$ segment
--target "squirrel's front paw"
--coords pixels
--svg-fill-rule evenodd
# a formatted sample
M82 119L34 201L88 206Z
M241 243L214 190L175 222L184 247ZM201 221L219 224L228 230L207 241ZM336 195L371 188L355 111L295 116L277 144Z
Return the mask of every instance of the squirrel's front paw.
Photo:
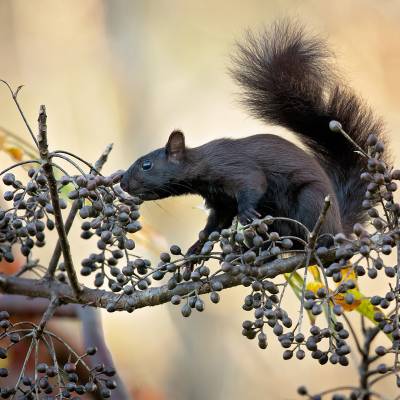
M186 256L197 254L199 254L202 248L203 244L204 243L199 240L198 240L191 246L190 246L186 253Z
M191 246L190 246L185 255L185 257L191 257L189 256L200 254L201 250L203 246L203 242L199 240L198 240ZM185 270L193 271L194 267L194 266L198 261L195 259L188 259L187 261L182 264L182 265Z
M260 218L261 216L254 208L250 208L243 211L238 214L238 218L241 225L245 225L254 220L255 219Z

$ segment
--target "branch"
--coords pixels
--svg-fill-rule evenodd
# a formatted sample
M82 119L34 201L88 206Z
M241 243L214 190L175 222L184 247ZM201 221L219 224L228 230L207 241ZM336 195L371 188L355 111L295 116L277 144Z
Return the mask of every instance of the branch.
M96 307L106 308L109 303L114 303L116 311L121 311L126 309L128 299L130 299L130 306L137 308L141 308L149 306L154 306L169 302L174 295L184 296L195 291L199 294L204 294L212 292L211 282L219 282L225 289L240 285L244 274L239 274L234 276L226 273L214 277L207 282L203 282L199 281L195 282L191 281L178 284L173 290L169 290L167 285L163 285L159 287L155 287L142 291L136 291L130 296L103 290L93 289L85 287L82 288L79 298L75 296L70 286L56 281L40 280L13 277L0 274L0 292L11 294L21 294L30 297L34 297L51 298L52 294L56 295L60 300L60 302L65 304L69 303L84 304ZM263 279L267 278L270 279L283 274L292 272L297 269L304 268L305 255L297 255L292 257L284 259L277 259L259 267L259 278ZM335 250L331 250L326 257L322 258L324 263L331 263L335 258ZM312 257L310 262L314 261Z
M36 332L36 339L38 339L42 334L47 323L53 316L55 312L59 305L59 300L57 296L52 295L50 301L50 302L44 314L43 315L41 320L38 326L38 328Z
M40 156L43 161L43 170L47 178L52 204L54 210L55 222L56 228L59 236L59 240L63 256L66 271L75 297L79 297L80 292L81 290L73 263L69 244L59 202L59 197L57 188L57 184L50 161L48 149L47 132L47 127L46 122L47 118L45 106L43 104L40 108L38 120L39 127L38 142Z
M48 269L45 277L53 277L57 268L62 251L62 242L60 237L58 240L52 256L50 260ZM66 220L64 227L67 236L72 226L74 220L78 211L79 211L81 199L78 199L73 202L69 213Z
M87 348L93 346L97 347L97 351L94 355L87 359L87 361L93 369L97 365L102 364L115 369L113 360L105 341L103 331L100 312L96 309L85 307L81 307L78 311L82 323L82 327L84 346ZM132 399L118 374L113 377L117 383L117 387L113 390L112 399L119 400Z
M325 197L324 201L324 205L322 210L314 227L312 232L310 234L309 239L309 243L308 245L309 249L314 249L322 226L325 220L326 216L327 213L331 204L330 196L329 195Z
M29 298L25 296L13 295L1 295L0 298L1 310L7 310L10 314L15 315L34 318L42 316L48 307L49 303L49 300L44 298ZM76 318L78 315L78 309L82 305L74 304L58 306L53 316L57 317Z
M107 162L108 158L109 155L113 148L113 144L111 143L109 144L108 144L106 148L101 155L97 161L95 162L94 167L97 172L101 172L102 169L105 163Z

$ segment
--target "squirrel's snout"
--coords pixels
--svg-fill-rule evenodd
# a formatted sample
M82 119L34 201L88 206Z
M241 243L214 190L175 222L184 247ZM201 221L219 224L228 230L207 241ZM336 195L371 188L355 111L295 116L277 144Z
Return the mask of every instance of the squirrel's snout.
M121 179L120 184L121 189L130 194L131 195L137 195L138 189L139 191L140 186L136 180L132 178L132 177L128 169L123 175Z

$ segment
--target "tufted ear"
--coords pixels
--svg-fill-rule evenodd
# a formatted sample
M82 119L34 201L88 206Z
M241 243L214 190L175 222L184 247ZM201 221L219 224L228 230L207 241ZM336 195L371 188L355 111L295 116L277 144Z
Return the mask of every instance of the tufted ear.
M174 161L181 161L184 157L186 149L185 144L185 138L182 132L178 130L174 130L170 135L167 143L165 147L166 153L169 160Z

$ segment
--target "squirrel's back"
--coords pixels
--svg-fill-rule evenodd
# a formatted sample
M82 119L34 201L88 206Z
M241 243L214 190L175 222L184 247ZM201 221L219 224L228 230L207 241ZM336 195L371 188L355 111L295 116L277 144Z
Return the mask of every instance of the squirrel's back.
M257 36L249 33L245 42L238 45L238 50L234 58L233 76L243 89L243 101L253 115L269 123L280 125L292 131L307 145L328 175L334 187L340 210L342 223L345 233L350 233L354 224L365 220L366 214L361 205L367 184L360 179L360 174L366 166L365 160L356 152L354 146L340 133L329 130L329 121L338 120L350 137L362 148L367 150L367 138L371 133L383 140L382 122L374 117L370 109L337 77L331 62L332 55L324 42L318 38L306 35L303 28L287 21L274 23L272 28Z
M202 160L209 166L209 173L212 174L216 172L227 175L234 175L234 169L242 172L251 169L262 169L266 175L275 174L293 175L295 172L300 181L302 172L305 172L304 181L311 181L311 174L317 179L326 180L327 176L325 171L316 159L298 146L291 142L275 134L257 134L236 139L228 138L222 138L213 140L198 147L190 149L190 159L197 170Z

